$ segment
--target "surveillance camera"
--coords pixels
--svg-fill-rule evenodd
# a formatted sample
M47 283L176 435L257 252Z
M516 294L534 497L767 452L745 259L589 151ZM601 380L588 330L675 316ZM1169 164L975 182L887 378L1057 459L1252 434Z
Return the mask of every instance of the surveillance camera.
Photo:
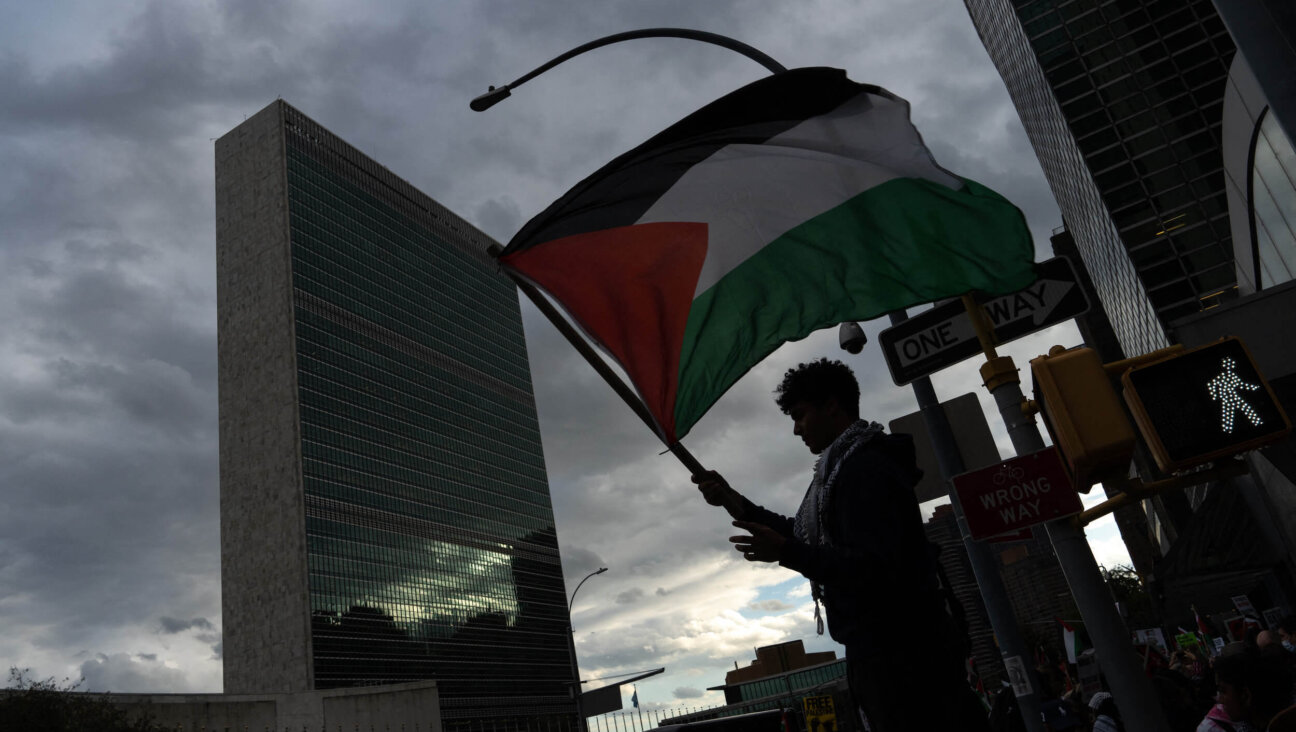
M857 322L842 322L839 328L839 342L842 349L852 354L860 354L867 341L867 336Z

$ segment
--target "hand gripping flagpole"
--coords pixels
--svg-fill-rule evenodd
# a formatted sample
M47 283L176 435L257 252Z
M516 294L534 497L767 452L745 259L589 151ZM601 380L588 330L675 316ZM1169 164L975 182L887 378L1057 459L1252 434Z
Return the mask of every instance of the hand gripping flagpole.
M533 285L506 268L500 268L550 321L578 352L654 433L660 435L659 427L650 412L637 395L607 364L549 301ZM700 475L708 471L679 441L667 445L670 452L694 475ZM497 259L503 249L497 244L493 244L486 252Z

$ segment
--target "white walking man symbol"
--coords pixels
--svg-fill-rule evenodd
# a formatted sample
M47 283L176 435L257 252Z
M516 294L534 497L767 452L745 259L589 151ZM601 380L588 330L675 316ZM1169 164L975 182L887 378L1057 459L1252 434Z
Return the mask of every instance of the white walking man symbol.
M1256 391L1260 389L1259 385L1244 382L1235 372L1235 363L1231 357L1225 357L1222 362L1222 371L1206 384L1211 398L1221 403L1221 426L1224 432L1229 433L1233 432L1234 413L1240 411L1249 419L1253 426L1259 426L1263 422L1253 407L1242 398L1240 391Z

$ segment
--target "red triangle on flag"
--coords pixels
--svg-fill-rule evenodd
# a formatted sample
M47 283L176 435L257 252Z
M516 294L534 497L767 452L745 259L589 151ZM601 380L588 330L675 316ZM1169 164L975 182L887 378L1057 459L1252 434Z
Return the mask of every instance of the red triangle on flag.
M707 224L691 222L660 222L612 228L554 240L501 257L500 263L515 270L559 301L581 327L616 359L631 380L661 428L668 444L675 442L675 404L679 375L679 361L687 321L707 248Z

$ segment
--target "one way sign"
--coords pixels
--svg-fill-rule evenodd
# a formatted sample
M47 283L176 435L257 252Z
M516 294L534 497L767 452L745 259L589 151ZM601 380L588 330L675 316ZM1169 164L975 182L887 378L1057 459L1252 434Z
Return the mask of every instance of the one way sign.
M960 299L942 304L881 332L877 337L895 384L902 385L976 355L981 351L974 329ZM1004 343L1084 314L1090 306L1067 257L1057 257L1036 264L1037 280L1026 288L1011 294L978 299L994 324L998 342Z

